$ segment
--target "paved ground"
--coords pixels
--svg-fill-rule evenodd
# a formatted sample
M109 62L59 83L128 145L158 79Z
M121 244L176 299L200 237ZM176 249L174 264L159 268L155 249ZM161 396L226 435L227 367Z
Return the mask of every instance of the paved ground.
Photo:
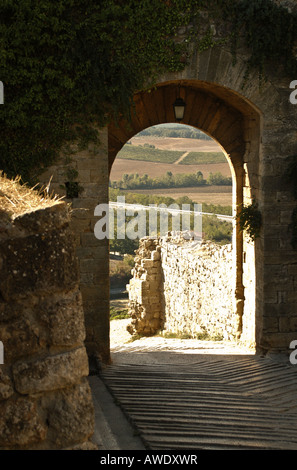
M125 330L126 320L111 322L111 338L112 364L102 369L101 377L90 377L96 411L96 426L95 439L100 449L114 450L147 449L151 450L248 449L297 450L297 368L278 358L266 358L255 356L253 352L219 342L204 342L192 340L179 340L154 337L127 343L129 337Z

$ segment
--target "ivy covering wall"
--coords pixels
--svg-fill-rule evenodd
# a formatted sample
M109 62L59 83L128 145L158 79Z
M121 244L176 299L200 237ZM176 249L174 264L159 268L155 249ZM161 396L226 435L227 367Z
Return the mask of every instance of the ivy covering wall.
M0 168L10 176L21 175L24 181L33 181L42 169L53 162L63 146L77 137L82 145L97 138L92 128L93 124L101 126L120 114L127 114L134 93L153 84L157 76L164 71L179 71L185 67L190 53L190 43L200 50L227 43L231 46L236 59L237 38L241 37L251 52L246 68L257 67L261 77L265 75L265 65L272 60L287 74L297 73L296 58L294 54L294 41L297 36L297 15L268 0L62 0L56 3L50 0L2 0L0 6L0 80L4 83L5 101L0 108ZM211 22L225 21L229 27L225 37L213 38L211 26L206 22L205 11ZM182 26L186 26L183 41L179 40L178 32Z

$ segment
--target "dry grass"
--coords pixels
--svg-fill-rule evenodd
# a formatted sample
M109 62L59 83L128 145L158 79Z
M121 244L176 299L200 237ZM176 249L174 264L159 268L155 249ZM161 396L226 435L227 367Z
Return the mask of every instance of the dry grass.
M26 213L49 207L61 202L61 198L55 195L51 195L49 192L49 183L47 187L39 189L29 187L20 183L20 177L13 179L8 179L4 173L0 173L0 211L7 213L11 218L15 218Z

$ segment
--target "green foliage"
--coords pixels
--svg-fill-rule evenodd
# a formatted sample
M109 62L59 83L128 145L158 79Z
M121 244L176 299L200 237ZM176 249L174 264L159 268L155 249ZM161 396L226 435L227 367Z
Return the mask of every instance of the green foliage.
M117 196L125 196L125 202L129 204L140 204L144 205L155 204L159 204L163 203L169 205L175 202L174 198L163 196L151 195L134 193L121 191L117 189L109 188L109 201L117 201Z
M116 212L115 210L115 214L114 223L115 224L114 231L114 238L110 238L110 251L115 253L126 254L134 255L139 245L139 240L137 239L134 240L127 237L126 238L122 239L117 238L117 217ZM131 218L126 218L125 225L128 223Z
M218 219L214 216L203 216L202 224L203 236L204 239L213 241L219 244L224 245L224 244L231 243L232 239L232 225L230 222L224 221Z
M70 199L77 198L84 188L76 181L75 181L78 177L78 171L74 168L69 166L65 172L65 177L66 181L65 185L61 185L61 189L62 188L66 190L66 198Z
M153 204L158 206L162 204L169 206L172 204L176 204L180 207L184 204L189 204L191 211L193 211L196 203L186 196L175 199L168 197L124 192L114 189L110 189L109 197L110 201L116 201L118 196L123 195L125 196L125 202L129 204L140 204L146 206ZM203 216L202 224L203 236L204 239L211 240L219 244L224 244L231 243L232 239L232 224L226 221L223 221L214 216ZM134 254L139 244L139 239L132 240L126 237L124 240L117 240L116 235L117 219L115 210L115 239L110 240L110 251L114 252ZM232 210L231 206L225 206L202 203L202 211L207 213L231 215ZM168 228L170 230L173 217L169 216L168 221ZM147 216L147 234L149 233L148 218ZM127 224L131 218L127 217L125 223ZM191 217L191 225L193 228L193 217Z
M143 130L143 131L139 132L138 136L151 136L159 137L182 138L186 138L204 140L212 140L212 138L207 135L203 132L193 127L184 125L183 124L179 124L175 126L168 127L164 127L161 125L153 126Z
M148 144L141 145L137 145L125 144L117 155L117 158L124 159L165 163L169 163L171 164L175 162L185 153L184 151L170 150L166 150L154 148ZM193 164L224 163L226 162L226 158L222 152L190 152L179 164Z
M214 204L208 203L204 203L203 202L202 207L203 212L207 213L211 213L225 215L232 215L232 206L225 206Z
M0 167L9 176L22 175L23 180L34 181L42 169L54 162L57 155L67 143L77 139L84 145L91 140L96 141L99 136L92 130L94 125L105 126L109 120L121 115L128 116L134 92L154 86L157 77L166 72L180 71L184 68L192 49L201 51L230 41L236 58L237 41L240 36L251 53L247 66L258 68L260 76L264 75L266 64L275 64L291 77L297 73L294 45L297 25L296 15L268 0L100 0L62 0L55 2L48 0L3 0L0 5L0 78L5 87L5 104L0 107ZM212 25L224 21L229 25L223 37L215 38ZM187 27L183 41L177 34L182 25ZM187 47L193 42L195 47Z
M207 180L207 184L210 185L218 185L231 186L232 184L232 177L225 177L219 172L213 173L211 172L208 176Z
M172 338L181 339L196 339L202 341L221 341L224 339L222 334L218 334L212 335L208 332L205 330L198 333L193 333L185 331L181 332L173 332L165 330L158 334L157 335L165 338L174 339Z
M251 204L247 206L242 206L241 210L238 216L239 224L241 231L246 231L252 241L253 241L260 236L260 231L262 223L262 219L261 212L259 211L257 202L254 199Z
M110 309L110 320L118 320L130 318L129 312L128 309L122 309L111 306Z
M182 196L176 199L166 196L162 196L147 194L133 193L110 188L109 191L109 200L116 202L118 196L125 196L125 202L129 204L140 204L144 205L155 204L165 204L168 206L174 203L176 203L180 205L185 204L189 204L192 210L194 210L194 204L196 203L187 196ZM232 207L208 203L202 203L202 211L208 213L227 215L232 215Z
M5 104L1 106L0 127L0 167L10 176L20 173L24 179L34 179L42 168L54 162L57 153L65 142L79 139L83 144L98 136L89 132L93 124L105 125L109 120L122 114L127 115L134 92L146 86L149 80L162 70L178 71L185 65L180 61L185 45L174 43L174 35L184 19L178 12L182 10L182 1L174 0L172 8L162 1L114 0L61 0L57 3L49 0L23 0L19 2L4 0L0 6L0 77L5 87Z
M145 174L143 176L139 176L139 174L124 174L121 181L112 181L110 184L111 187L117 189L127 189L131 190L136 189L147 189L187 187L195 187L202 186L206 184L206 182L203 178L203 174L200 172L188 174L178 174L174 175L168 171L165 175L160 177L152 178Z
M173 175L169 170L164 176L154 178L150 177L146 174L139 176L139 174L124 174L121 181L114 181L110 182L110 187L116 189L126 189L130 190L137 189L154 189L169 188L192 187L198 187L208 185L232 186L232 178L223 176L220 172L214 173L210 173L206 181L201 171L194 173Z
M228 6L226 10L232 24L233 31L231 40L233 52L235 58L239 38L243 38L245 44L250 51L250 56L247 62L246 80L252 68L258 70L260 80L266 77L266 71L274 62L282 71L290 76L294 76L297 72L297 63L294 51L294 46L297 35L297 14L289 12L285 7L276 5L272 0L240 0L237 2L227 2Z

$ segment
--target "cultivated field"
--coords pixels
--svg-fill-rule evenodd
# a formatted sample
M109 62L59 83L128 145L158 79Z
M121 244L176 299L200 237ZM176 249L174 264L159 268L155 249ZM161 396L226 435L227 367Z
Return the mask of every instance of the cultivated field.
M232 186L208 186L210 187L184 188L169 188L165 189L139 190L126 190L129 192L144 194L148 194L173 197L171 198L176 199L182 196L188 196L192 200L197 203L209 203L218 204L224 206L232 205Z
M221 152L222 148L213 140L203 140L184 138L154 137L156 136L136 136L130 139L130 141L133 145L143 145L146 143L153 145L158 149L169 150L198 151L196 152Z
M156 177L165 175L167 171L171 171L172 174L193 173L202 172L205 180L210 172L215 173L220 172L224 176L231 176L229 165L228 163L218 163L198 165L179 165L164 163L147 162L135 160L118 159L116 158L111 170L110 181L117 181L122 179L123 174L127 173L128 174L137 173L141 176L147 174L151 177Z
M219 172L225 177L231 176L229 165L227 161L223 163L189 164L160 163L116 158L111 171L110 178L111 181L118 181L122 179L123 174L128 174L137 173L141 176L146 174L150 177L155 178L164 175L169 171L173 174L190 173L196 173L200 170L206 180L210 172L215 173ZM204 202L225 205L232 205L232 188L229 186L212 186L210 187L184 188L175 188L147 190L132 190L135 192L146 194L167 195L176 198L186 195L195 202L200 203ZM172 138L148 136L136 136L129 141L134 145L139 145L150 144L159 149L189 152L222 152L221 147L213 141L182 138Z

